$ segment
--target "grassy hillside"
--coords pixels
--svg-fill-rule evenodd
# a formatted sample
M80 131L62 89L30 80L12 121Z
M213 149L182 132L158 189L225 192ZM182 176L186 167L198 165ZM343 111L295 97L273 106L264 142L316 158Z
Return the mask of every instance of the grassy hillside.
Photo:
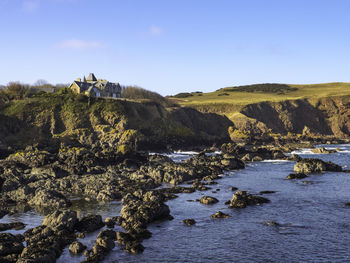
M350 95L350 83L336 82L338 83L330 83L306 85L288 84L263 84L234 87L229 87L217 90L218 91L207 93L191 93L192 96L189 96L185 98L172 98L181 105L194 107L202 109L209 108L213 111L216 107L217 112L223 111L226 112L228 109L228 105L230 105L230 112L238 111L246 105L266 101L276 102L288 100L305 99L315 100L316 99L333 96L337 96ZM270 89L266 88L270 85Z
M13 99L0 107L0 146L7 149L7 145L19 150L28 145L36 145L57 148L62 144L108 148L126 145L134 147L154 148L179 147L183 145L194 145L211 144L217 141L224 141L228 139L227 129L232 123L225 117L214 114L203 114L193 109L178 107L167 108L156 101L142 99L137 100L90 98L83 95L75 95L70 92L62 93L43 93L20 99ZM212 127L223 127L219 130Z

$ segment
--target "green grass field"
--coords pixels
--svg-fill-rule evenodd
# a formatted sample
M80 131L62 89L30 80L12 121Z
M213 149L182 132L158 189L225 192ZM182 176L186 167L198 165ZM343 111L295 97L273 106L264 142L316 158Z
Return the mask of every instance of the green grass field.
M319 99L327 97L341 96L350 95L350 83L337 82L335 83L313 84L306 85L298 84L263 84L224 88L210 93L191 93L192 96L181 98L170 97L172 100L182 106L192 107L204 112L213 112L225 115L232 120L238 121L247 118L238 112L246 105L256 103L267 101L272 102L278 102L288 100L307 99L311 104L315 104Z
M288 84L289 87L296 88L295 90L278 92L266 92L256 91L252 92L236 91L229 91L231 88L225 88L209 93L192 93L193 96L182 98L171 98L182 106L198 107L213 106L217 106L220 112L220 106L226 108L228 104L235 111L236 111L248 104L257 103L265 101L278 102L287 100L308 99L312 102L320 98L338 96L350 95L350 83L345 83L339 82L337 83L330 83L306 85Z

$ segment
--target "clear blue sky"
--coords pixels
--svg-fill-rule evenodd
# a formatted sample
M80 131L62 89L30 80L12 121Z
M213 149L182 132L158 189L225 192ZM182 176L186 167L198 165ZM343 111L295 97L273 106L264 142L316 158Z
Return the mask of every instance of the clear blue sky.
M315 83L341 81L350 82L350 1L345 0L169 0L5 0L0 0L0 85L16 80L26 83L33 83L39 79L45 79L52 83L66 83L94 71L96 76L127 85L137 85L164 95L190 91L212 91L226 86L268 82L289 83Z

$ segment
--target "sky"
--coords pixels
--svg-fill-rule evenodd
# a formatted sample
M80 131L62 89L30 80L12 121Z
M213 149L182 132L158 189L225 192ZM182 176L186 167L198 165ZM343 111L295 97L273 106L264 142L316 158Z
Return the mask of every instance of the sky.
M350 1L344 0L131 0L0 0L0 84L6 84L11 81L18 81L31 84L40 79L44 79L51 83L68 83L93 71L97 77L125 85L136 85L166 95L182 92L200 91L207 92L230 86L260 83L300 83L350 82Z

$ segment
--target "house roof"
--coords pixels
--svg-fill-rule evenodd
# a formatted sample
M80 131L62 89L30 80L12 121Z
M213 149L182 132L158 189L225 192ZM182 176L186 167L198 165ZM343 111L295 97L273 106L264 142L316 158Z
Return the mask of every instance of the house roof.
M87 81L97 81L97 79L93 73L90 73L87 79Z

